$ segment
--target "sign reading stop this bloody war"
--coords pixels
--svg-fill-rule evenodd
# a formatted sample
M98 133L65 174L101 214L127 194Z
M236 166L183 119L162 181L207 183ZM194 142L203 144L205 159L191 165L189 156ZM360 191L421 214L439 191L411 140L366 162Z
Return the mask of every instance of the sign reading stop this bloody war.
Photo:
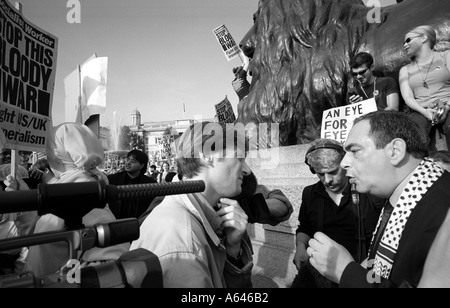
M222 48L223 51L228 61L232 60L234 58L239 55L240 51L240 50L235 41L228 30L225 25L222 25L213 30L213 32L215 35L217 40Z
M226 98L219 103L215 105L216 113L219 122L226 123L234 123L236 120L236 118L231 104L227 97L224 97Z
M13 149L36 151L44 152L50 130L52 126L51 119L52 102L56 69L57 47L57 38L28 21L5 0L0 0L0 141L2 146Z

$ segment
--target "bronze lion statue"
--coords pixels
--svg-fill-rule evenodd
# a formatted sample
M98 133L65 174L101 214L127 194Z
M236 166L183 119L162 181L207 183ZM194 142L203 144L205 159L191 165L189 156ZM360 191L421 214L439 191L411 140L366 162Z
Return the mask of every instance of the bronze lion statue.
M238 103L238 123L279 123L280 133L280 146L308 143L319 137L323 110L344 105L349 79L349 58L360 51L367 51L373 55L377 65L376 69L385 75L398 79L398 70L410 60L403 53L403 45L404 35L413 27L425 24L435 26L441 38L450 39L450 0L409 0L381 9L379 22L371 23L368 16L376 17L374 8L366 7L358 0L260 0L258 9L254 16L254 25L240 42L240 46L246 56L252 59L248 68L252 77L249 95Z

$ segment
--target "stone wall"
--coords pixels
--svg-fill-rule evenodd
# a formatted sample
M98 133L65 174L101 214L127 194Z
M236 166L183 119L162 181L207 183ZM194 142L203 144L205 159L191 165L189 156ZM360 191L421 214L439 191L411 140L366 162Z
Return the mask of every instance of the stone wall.
M257 224L249 225L248 231L252 240L254 252L254 258L253 281L254 287L269 288L282 288L289 287L297 272L293 262L293 258L295 251L295 231L298 225L298 216L301 203L301 199L303 188L318 181L318 178L310 172L308 167L304 163L304 157L309 145L295 145L297 146L284 147L273 150L270 159L252 158L248 158L247 162L255 174L259 183L266 186L270 189L280 189L289 199L293 205L294 211L289 220L275 226Z

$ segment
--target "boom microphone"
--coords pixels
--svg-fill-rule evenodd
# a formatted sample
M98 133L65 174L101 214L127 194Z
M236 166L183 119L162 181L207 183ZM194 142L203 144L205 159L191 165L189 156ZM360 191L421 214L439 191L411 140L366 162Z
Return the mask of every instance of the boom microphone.
M37 210L40 216L51 213L65 220L67 226L74 228L78 228L81 224L81 218L95 208L104 208L107 203L115 201L153 197L165 195L171 195L193 193L204 191L205 187L204 181L179 181L181 182L160 183L127 185L106 185L99 182L66 183L60 184L39 184L37 189L25 191L13 191L0 194L0 213L9 213L30 211Z

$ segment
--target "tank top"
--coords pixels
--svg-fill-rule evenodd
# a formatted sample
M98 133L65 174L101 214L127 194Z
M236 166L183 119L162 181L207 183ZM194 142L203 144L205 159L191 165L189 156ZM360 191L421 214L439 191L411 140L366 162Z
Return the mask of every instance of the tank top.
M420 66L420 72L417 65L415 62L410 64L408 69L409 77L409 84L414 94L416 101L423 107L428 107L433 102L438 99L449 98L450 96L450 73L448 69L446 60L450 50L442 53L436 51L434 59L428 72L428 65ZM423 78L426 78L426 83L428 84L428 88L424 87L424 82Z

